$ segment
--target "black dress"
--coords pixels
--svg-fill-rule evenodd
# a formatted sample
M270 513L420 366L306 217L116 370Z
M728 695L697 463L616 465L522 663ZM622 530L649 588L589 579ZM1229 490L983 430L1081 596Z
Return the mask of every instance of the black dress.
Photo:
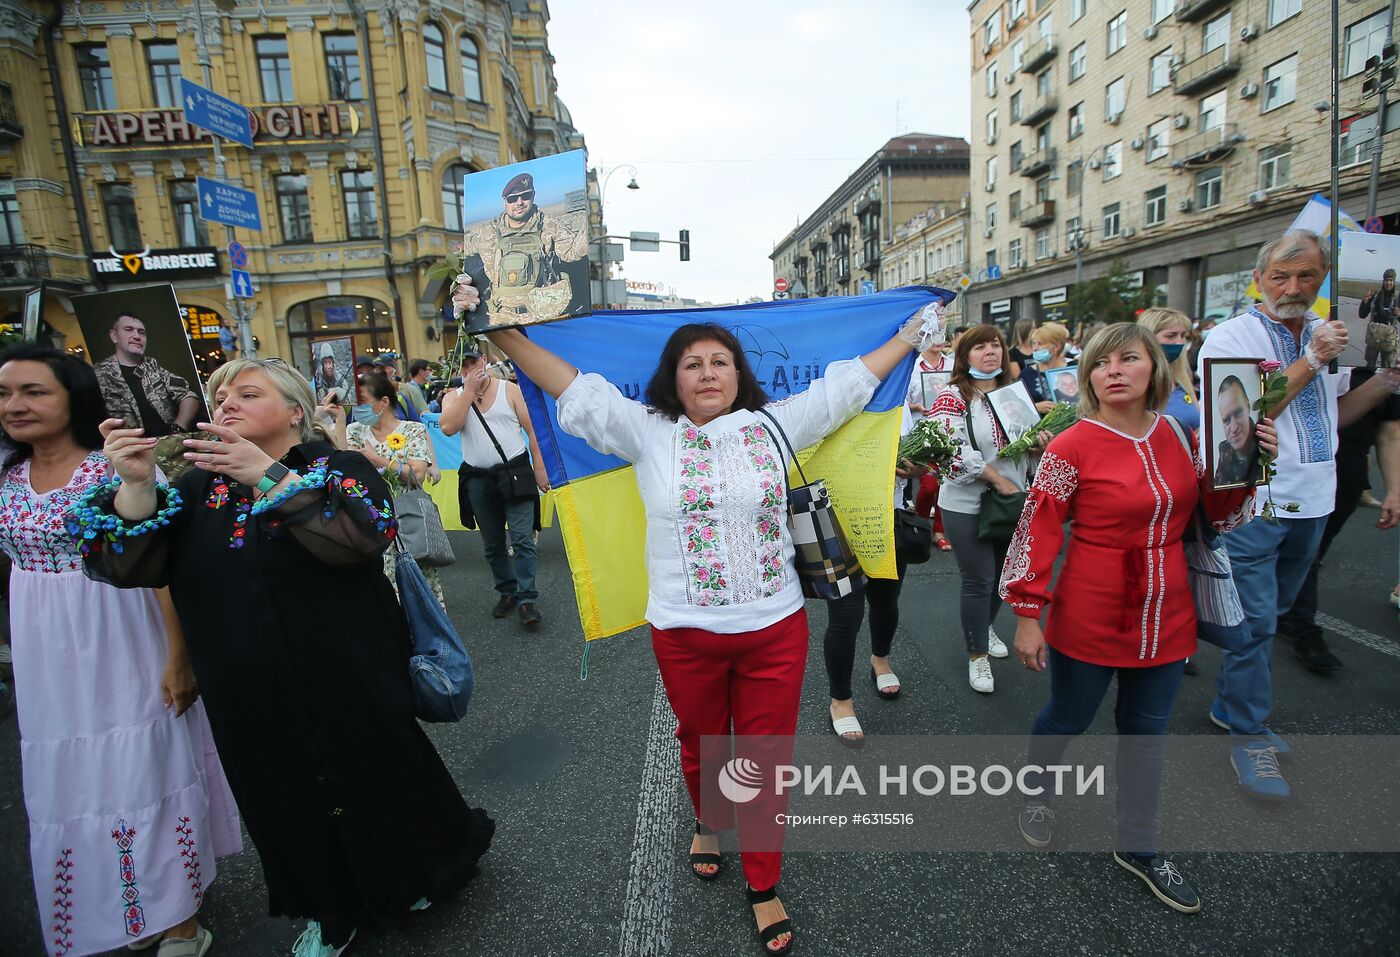
M484 811L469 807L416 719L407 663L410 646L406 618L382 569L381 554L396 532L386 484L363 456L312 442L293 448L281 462L315 484L261 513L253 513L254 490L205 471L191 470L174 484L184 502L163 527L114 540L102 532L84 542L88 575L126 588L169 585L224 768L263 866L271 913L365 927L377 913L404 912L419 898L443 899L475 876L495 826ZM111 514L110 490L92 502L96 515ZM161 509L172 504L162 491Z

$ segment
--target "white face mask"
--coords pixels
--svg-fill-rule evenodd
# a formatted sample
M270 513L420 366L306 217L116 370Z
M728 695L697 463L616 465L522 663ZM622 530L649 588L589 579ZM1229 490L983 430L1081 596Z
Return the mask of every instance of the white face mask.
M998 368L989 372L983 372L973 368L969 368L969 375L974 379L984 381L994 380L998 378L1002 375L1002 367Z

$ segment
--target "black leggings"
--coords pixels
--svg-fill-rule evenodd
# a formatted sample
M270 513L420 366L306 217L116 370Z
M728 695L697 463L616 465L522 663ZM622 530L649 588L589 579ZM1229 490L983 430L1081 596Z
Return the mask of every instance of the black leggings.
M831 697L836 700L847 700L852 697L851 678L854 665L856 638L862 623L866 602L870 608L871 652L876 657L888 656L899 619L898 600L906 567L902 560L896 559L897 579L869 578L865 588L841 598L827 601L828 623L823 639L824 655Z

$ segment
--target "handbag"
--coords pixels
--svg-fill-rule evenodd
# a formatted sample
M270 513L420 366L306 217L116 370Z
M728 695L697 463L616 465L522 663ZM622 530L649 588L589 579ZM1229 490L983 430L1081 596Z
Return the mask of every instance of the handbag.
M445 567L455 562L455 556L436 504L413 476L409 489L394 497L393 504L398 526L398 539L413 558L427 567Z
M476 404L472 402L472 407L501 459L502 463L490 467L498 492L505 501L521 500L539 496L538 486L535 480L533 468L527 451L512 459L507 459L503 450Z
M908 507L909 501L909 483L905 484L904 504L894 509L894 547L897 560L905 565L922 564L930 560L932 553L932 519L920 516Z
M1001 493L989 485L982 494L979 505L979 523L978 538L983 541L1008 542L1013 538L1028 496L1028 492ZM980 452L973 429L970 406L965 413L969 440L974 450Z
M465 716L474 688L474 670L470 655L443 608L437 601L426 578L411 554L401 544L395 557L396 579L400 602L407 618L413 651L409 661L409 670L415 698L415 715L425 722L455 722Z
M796 452L781 426L765 408L759 412L770 421L786 446L803 484L794 488L788 480L789 529L795 548L795 567L804 597L828 600L847 596L864 587L867 580L856 555L850 546L823 481L808 482L797 459Z

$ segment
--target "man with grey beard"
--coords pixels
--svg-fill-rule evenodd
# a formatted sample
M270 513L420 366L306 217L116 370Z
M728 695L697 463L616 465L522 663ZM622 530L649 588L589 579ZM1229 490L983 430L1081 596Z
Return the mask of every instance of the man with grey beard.
M1254 503L1255 519L1223 537L1251 637L1243 650L1223 653L1210 720L1235 736L1230 758L1242 788L1252 797L1279 802L1292 793L1279 767L1278 756L1289 752L1288 745L1265 725L1272 709L1271 647L1280 609L1291 607L1314 559L1335 499L1338 428L1350 424L1386 398L1400 383L1400 372L1383 370L1357 389L1350 389L1349 370L1329 374L1326 365L1348 345L1347 329L1341 321L1324 321L1310 311L1330 268L1329 249L1309 230L1293 230L1260 248L1253 277L1264 301L1216 327L1202 345L1198 362L1204 383L1204 359L1254 357L1277 361L1288 380L1285 400L1266 414L1274 419L1278 435L1277 471L1269 490L1260 487ZM1271 490L1277 519L1259 518Z

